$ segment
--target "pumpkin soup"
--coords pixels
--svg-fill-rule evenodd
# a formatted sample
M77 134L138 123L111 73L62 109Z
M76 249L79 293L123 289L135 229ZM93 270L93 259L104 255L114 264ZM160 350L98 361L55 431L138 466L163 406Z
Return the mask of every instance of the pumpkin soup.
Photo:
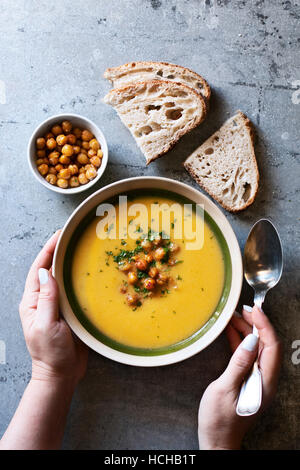
M126 236L120 238L116 235L121 233L120 220L120 207L117 201L114 203L115 211L112 222L105 224L106 238L99 238L99 220L104 220L103 216L97 216L95 211L77 233L70 253L71 259L69 275L76 302L84 316L101 334L119 344L134 348L151 349L164 348L182 341L192 336L208 321L214 312L223 294L225 274L224 255L215 232L205 217L201 220L202 242L198 249L191 248L191 240L183 226L190 216L189 223L199 231L199 214L194 209L189 213L183 212L184 216L181 220L176 217L176 211L170 213L170 231L159 230L162 226L162 214L158 211L153 216L153 206L157 205L162 208L171 207L175 203L183 205L184 200L179 200L177 195L162 191L158 193L140 190L133 193L128 193L128 208L126 218L129 229ZM139 217L130 216L134 204L143 204L147 211L139 213ZM109 236L109 232L114 232L114 236ZM154 226L159 229L146 228Z

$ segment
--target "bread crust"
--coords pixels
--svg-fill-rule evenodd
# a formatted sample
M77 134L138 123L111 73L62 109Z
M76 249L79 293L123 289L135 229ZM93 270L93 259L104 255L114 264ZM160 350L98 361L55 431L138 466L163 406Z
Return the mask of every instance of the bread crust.
M235 116L239 116L242 120L246 130L249 136L251 144L251 158L252 164L256 174L256 188L255 192L252 197L248 199L244 205L238 208L234 208L229 206L222 200L216 195L211 192L209 186L204 184L197 175L193 168L192 164L187 162L188 158L183 164L184 168L188 171L193 178L199 185L201 187L226 210L235 213L239 212L245 209L251 205L254 201L258 192L259 182L259 174L257 162L255 155L254 148L254 144L255 136L253 124L250 120L242 111L238 110L235 114ZM223 124L224 126L227 121Z
M186 67L181 66L171 63L166 62L144 61L138 61L136 62L131 62L115 67L107 68L104 73L104 77L112 82L113 82L115 75L116 79L119 75L123 73L128 73L129 71L134 69L137 70L138 68L147 67L165 66L174 68L180 71L185 71L192 75L197 80L203 84L204 91L204 95L202 95L201 91L197 92L203 96L208 104L211 94L211 90L209 85L207 81L203 77L192 70ZM171 83L176 83L175 81Z
M173 148L180 138L188 133L193 129L202 123L205 118L207 113L207 109L205 101L202 95L198 93L192 88L186 85L179 82L173 82L165 80L148 80L150 81L137 82L123 86L123 87L113 89L105 96L104 100L110 104L110 97L113 97L115 95L120 97L127 93L133 94L137 93L137 90L144 87L156 86L165 88L167 93L169 89L170 90L178 89L183 90L193 95L195 99L199 101L199 107L202 111L197 120L189 126L188 130L179 132L175 139L166 146L160 153L146 161L147 166L148 164L164 155Z

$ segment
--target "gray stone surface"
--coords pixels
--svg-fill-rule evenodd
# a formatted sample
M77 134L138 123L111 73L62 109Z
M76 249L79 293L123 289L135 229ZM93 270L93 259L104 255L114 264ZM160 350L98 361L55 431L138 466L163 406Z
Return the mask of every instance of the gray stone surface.
M29 172L26 160L26 149L29 137L36 125L53 114L64 112L80 113L94 120L106 135L109 146L109 163L103 178L96 188L129 176L150 175L167 176L196 186L180 165L184 158L238 108L247 113L256 126L258 135L257 154L261 177L260 191L254 205L239 215L228 215L242 247L252 224L262 216L270 218L277 226L283 241L285 268L282 281L267 297L265 308L285 344L284 364L277 399L245 441L245 447L252 449L300 449L300 366L292 363L292 341L300 339L299 280L299 137L300 83L299 29L300 9L299 1L185 0L112 0L16 1L2 0L0 4L0 34L1 42L0 75L0 177L2 222L0 228L1 307L0 340L5 341L7 350L6 365L0 365L0 434L4 431L16 407L30 376L30 363L18 316L18 305L23 289L25 276L34 257L47 239L67 218L87 194L72 197L57 195L38 184ZM197 449L197 407L204 388L222 372L230 356L226 340L223 334L206 350L185 362L160 369L139 369L114 363L94 353L90 354L88 373L75 395L65 435L64 448L141 449ZM211 110L205 123L186 137L166 156L146 168L142 155L114 112L99 101L110 87L101 77L105 68L132 60L164 60L187 66L202 74L212 86ZM252 303L252 291L244 286L241 303Z

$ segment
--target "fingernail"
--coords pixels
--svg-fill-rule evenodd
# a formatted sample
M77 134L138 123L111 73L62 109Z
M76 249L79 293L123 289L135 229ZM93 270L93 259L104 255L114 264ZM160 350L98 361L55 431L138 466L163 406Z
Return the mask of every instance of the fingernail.
M251 307L247 305L243 305L243 309L248 312L251 313L252 311L252 307Z
M258 338L257 336L253 334L250 334L246 336L241 344L241 347L246 350L252 352L256 349Z
M49 278L48 270L43 268L40 268L38 272L39 280L41 285L43 285L47 283Z

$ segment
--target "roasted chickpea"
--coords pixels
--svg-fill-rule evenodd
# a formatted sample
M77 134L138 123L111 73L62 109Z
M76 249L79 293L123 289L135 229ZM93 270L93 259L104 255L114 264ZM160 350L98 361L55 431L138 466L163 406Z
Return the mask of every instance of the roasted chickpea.
M68 141L67 136L63 135L65 134L61 134L56 137L56 141L59 146L64 146Z
M61 188L66 189L68 186L68 180L61 178L60 177L57 181L57 186L59 186Z
M162 241L162 238L159 234L153 241L152 243L156 246L157 246L161 245Z
M97 170L93 167L86 170L86 177L90 180L94 179L97 175Z
M148 273L151 278L155 278L158 274L158 269L155 267L151 267L148 272Z
M135 263L135 264L137 268L138 269L142 271L146 271L148 267L148 264L146 260L144 259L138 259Z
M127 293L127 289L128 290L126 285L122 285L120 288L120 292L123 294Z
M89 145L90 149L94 150L96 152L99 150L100 146L98 141L94 138L89 141Z
M48 169L49 169L48 165L43 163L44 164L39 165L38 168L39 173L43 176L44 176L48 173Z
M158 276L157 281L156 279L157 284L162 285L166 284L168 282L169 278L169 276L165 273L160 273Z
M163 259L165 255L165 251L163 247L160 247L156 249L154 253L154 259L159 261Z
M73 132L77 139L81 139L82 132L81 129L77 128L76 127L73 131Z
M37 156L38 158L42 158L46 156L46 151L44 150L38 150L37 152Z
M73 153L75 154L79 154L81 150L80 146L76 145L74 146L73 147Z
M103 153L101 149L100 148L97 152L97 157L99 157L101 159L103 157Z
M79 185L80 184L77 176L73 176L70 178L69 185L70 183L70 187L78 187Z
M56 142L54 138L52 137L48 139L47 140L46 144L48 149L51 150L55 149L56 145Z
M78 164L79 163L83 165L87 164L89 161L88 156L81 152L77 157Z
M131 306L136 305L139 299L137 295L138 294L128 294L126 297L127 302L129 306Z
M79 168L79 174L84 173L85 173L85 167L83 166Z
M59 162L64 165L69 165L71 163L71 159L67 156L66 155L62 155L59 159Z
M71 173L69 169L68 168L65 168L61 169L58 175L58 178L65 179L70 179L71 175Z
M122 262L124 263L119 264L119 270L123 272L129 271L132 267L132 265L127 261Z
M72 125L70 121L64 121L63 120L62 125L63 132L68 133L70 133L72 129Z
M87 153L90 158L91 158L96 155L96 152L94 150L90 149L89 149Z
M75 145L76 141L77 140L75 135L73 134L69 134L67 137L68 143L72 145Z
M87 141L83 141L81 145L83 149L84 148L87 152L89 148L89 142Z
M87 178L85 173L80 173L78 177L78 179L80 183L81 184L83 185L88 183L89 182L88 178Z
M81 139L84 141L90 141L94 137L92 133L88 130L86 130L86 129L82 131Z
M60 152L53 151L55 152L51 152L48 156L48 157L50 164L54 166L58 164L60 154L58 153Z
M52 174L56 175L57 173L56 169L54 167L50 166L49 169L48 173L51 174Z
M180 249L179 245L176 245L178 244L172 242L169 247L171 253L177 253Z
M101 160L96 156L94 156L90 158L90 162L91 162L93 166L98 167L96 168L100 167L101 163Z
M47 133L45 137L46 141L51 138L54 138L54 135L50 132L48 133Z
M47 174L46 178L45 178L47 182L51 184L51 185L55 185L57 180L57 178L55 174L50 173L48 174Z
M65 144L62 148L62 152L65 156L69 156L68 157L73 155L73 147L70 145L69 144Z
M36 165L39 166L43 164L44 163L44 159L42 158L40 158L36 160Z
M150 240L144 239L141 243L142 248L146 250L146 251L150 251L152 248L152 244Z
M87 150L81 147L80 152L81 153L85 154L86 156L87 154Z
M145 256L145 261L146 259L147 263L151 263L153 261L153 257L152 253L147 253Z
M78 166L76 164L72 164L68 166L69 171L70 169L71 175L75 175L78 174Z
M137 282L138 278L136 273L132 271L129 271L127 276L128 280L128 283L131 284L135 284Z
M44 149L46 144L45 138L41 137L39 138L37 138L36 143L37 150L38 149Z
M62 164L59 164L55 165L55 168L57 172L61 171L63 169L63 165Z
M57 135L62 134L62 129L60 125L54 125L51 130L51 131L54 136L59 136Z
M148 290L153 290L155 288L155 284L156 284L155 280L151 278L146 278L145 280L144 278L143 284L144 288Z

